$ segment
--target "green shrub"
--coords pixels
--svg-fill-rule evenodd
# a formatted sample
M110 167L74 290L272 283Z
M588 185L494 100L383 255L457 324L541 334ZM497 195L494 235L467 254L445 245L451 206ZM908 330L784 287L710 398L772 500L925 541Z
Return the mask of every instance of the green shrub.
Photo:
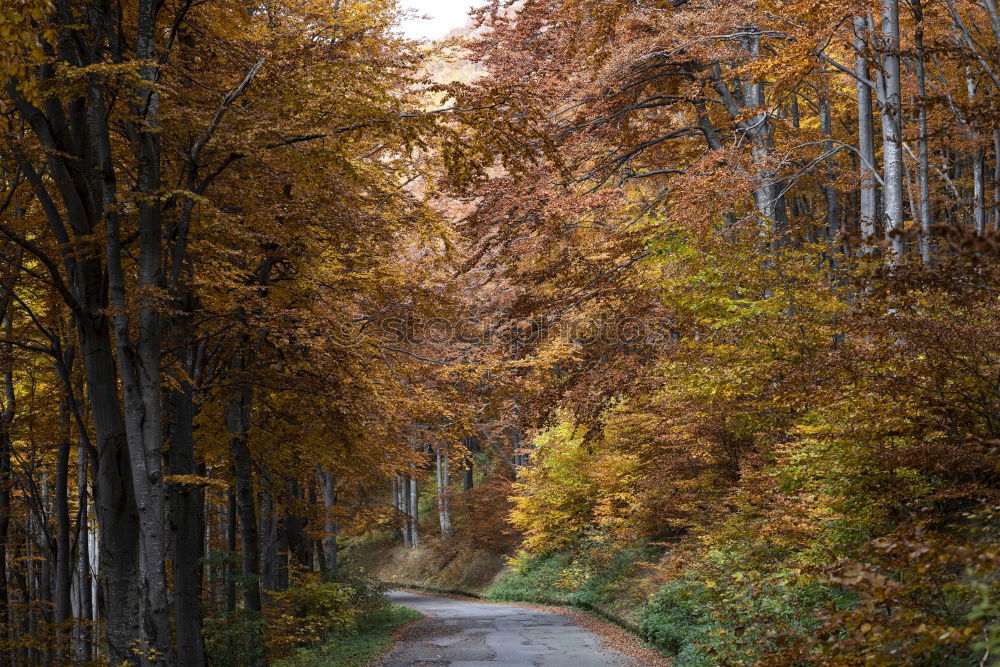
M388 604L388 599L386 595L388 588L385 584L373 581L352 575L343 575L336 580L339 584L348 586L351 590L351 605L358 609L360 613L371 613L385 608Z
M820 624L819 614L826 610L842 608L851 604L853 598L838 587L813 582L792 571L779 571L765 575L755 571L745 572L737 570L721 571L706 568L691 570L683 577L664 586L646 608L640 623L640 632L644 639L659 650L675 657L675 665L753 664L766 656L778 655L788 642L810 635Z
M500 578L487 592L488 599L512 601L525 601L546 604L566 604L568 596L572 591L560 586L560 579L565 570L572 564L573 554L569 552L557 552L550 554L532 557L519 556L511 561L512 568Z
M203 630L206 658L207 663L213 667L239 667L252 664L260 664L265 658L263 637L264 623L262 614L240 608L230 612L222 612L206 616Z
M660 650L671 655L680 657L682 652L690 657L700 653L699 644L707 642L712 620L705 615L706 601L703 588L685 582L673 582L662 589L649 604L640 622L641 637Z
M358 617L355 627L348 632L336 633L317 646L299 649L289 656L273 663L274 667L353 667L368 664L370 660L388 647L392 640L391 634L393 629L421 617L421 613L406 607L385 605L380 608Z
M295 584L284 591L273 594L273 603L267 608L267 635L268 651L272 657L287 655L293 648L315 643L332 633L350 631L354 626L357 618L362 610L357 606L354 589L345 583L325 580L313 573L307 573Z

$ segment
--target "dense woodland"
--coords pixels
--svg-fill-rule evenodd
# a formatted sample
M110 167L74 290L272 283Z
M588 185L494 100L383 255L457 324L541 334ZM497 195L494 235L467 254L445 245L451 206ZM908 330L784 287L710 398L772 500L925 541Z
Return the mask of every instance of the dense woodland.
M1000 665L1000 14L994 0L496 0L473 12L469 29L439 45L405 40L395 0L137 0L1 0L0 37L0 664L265 665L348 627L381 599L380 588L341 553L377 537L413 549L510 555L514 577L559 562L554 581L584 603L623 554L641 553L642 589L633 620L645 640L682 664Z

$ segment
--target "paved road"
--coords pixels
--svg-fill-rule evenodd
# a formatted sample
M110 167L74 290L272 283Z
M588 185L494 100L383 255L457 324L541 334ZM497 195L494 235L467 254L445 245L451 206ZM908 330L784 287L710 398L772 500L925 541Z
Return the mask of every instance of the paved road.
M387 655L376 664L382 667L397 667L413 665L447 665L455 667L518 667L539 666L552 667L631 666L637 664L619 652L603 646L598 636L573 623L568 617L555 613L508 605L494 604L394 591L389 594L393 603L412 607L429 617L417 622Z

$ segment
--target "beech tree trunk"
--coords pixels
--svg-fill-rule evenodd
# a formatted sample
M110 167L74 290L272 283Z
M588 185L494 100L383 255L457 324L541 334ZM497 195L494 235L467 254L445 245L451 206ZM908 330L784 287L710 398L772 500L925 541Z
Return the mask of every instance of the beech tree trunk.
M202 570L200 562L204 530L203 503L204 492L201 487L188 484L177 484L170 491L170 513L173 547L173 603L175 622L177 664L183 667L196 667L204 664L205 660L202 638L202 617L201 604ZM172 475L191 476L197 473L194 451L194 421L197 410L194 398L194 389L189 380L195 373L195 351L189 347L184 350L181 360L184 365L184 376L176 379L176 388L169 394L172 413L170 436L169 468Z
M826 182L823 186L823 190L826 207L827 237L832 240L840 234L839 219L840 213L837 189L834 185L836 178L836 165L833 155L835 148L832 138L832 122L829 97L829 92L824 90L819 103L820 113L821 131L824 136L823 147L825 152L828 156L825 161L826 173Z
M70 450L72 445L71 438L68 397L62 401L60 420L60 437L56 463L54 511L56 522L54 588L53 595L54 621L59 627L56 635L57 645L56 656L61 660L67 659L66 647L70 644L66 626L72 617L71 592L72 576L70 545L70 518L68 498L69 468ZM62 370L57 370L58 375L72 368L72 352L69 351L69 363L57 364Z
M983 147L979 145L979 140L977 123L973 116L968 123L968 127L973 145L972 152L970 157L973 169L972 180L972 227L979 236L986 232L986 216L985 151ZM974 110L976 102L977 84L972 75L971 69L967 69L966 84L969 108Z
M407 548L413 548L413 533L411 529L412 517L412 513L410 509L410 477L399 474L399 482L398 486L400 498L401 522L404 546Z
M869 84L870 74L865 50L867 46L867 37L870 33L868 19L858 15L854 20L855 45L856 55L855 64L858 122L858 151L861 164L861 172L859 221L861 236L866 239L874 237L876 232L875 223L877 215L877 200L878 196L874 142L872 91Z
M410 546L417 549L420 545L419 534L419 507L418 484L416 476L416 465L411 463L410 466L409 489L409 503L410 519L409 523L410 529Z
M0 639L13 638L13 621L10 608L6 562L10 519L10 483L12 440L11 432L16 406L16 396L14 386L12 369L8 366L3 373L3 410L0 414L0 564L5 564L0 569L0 623L8 636ZM3 312L4 333L7 338L11 339L12 318L9 313ZM0 663L7 663L11 656L5 651L0 649Z
M236 575L233 560L237 555L238 546L237 537L238 509L236 495L233 491L228 496L228 503L226 536L227 540L227 559L224 567L225 573L225 607L228 612L234 611L236 607Z
M83 325L81 353L87 377L87 387L99 451L95 489L95 510L100 531L99 550L100 576L104 606L104 622L110 662L120 664L132 659L131 642L140 635L138 576L138 520L125 440L124 425L118 402L114 364L107 338L89 333Z
M929 148L925 60L923 37L923 16L921 0L911 0L911 8L916 24L914 39L917 97L918 95L918 181L919 199L918 210L921 229L920 248L922 262L926 265L931 263L931 228L933 224L933 218L930 198L929 159Z
M91 570L90 563L90 548L91 530L89 521L88 458L82 442L78 443L77 478L79 521L77 528L78 568L78 589L80 616L85 625L80 633L78 652L78 657L81 662L88 662L93 658L91 636L88 623L94 620Z
M448 454L447 445L440 445L436 452L437 500L438 507L439 523L442 536L446 537L452 535L452 527L450 513Z
M288 512L285 518L289 553L294 556L294 561L298 567L306 567L309 563L309 542L304 533L306 522L303 518L292 512ZM300 501L304 500L304 494L300 483L292 481L290 485L289 494Z
M261 608L259 556L260 552L259 538L254 499L251 456L246 439L249 416L249 389L243 389L231 400L228 419L231 436L230 440L236 483L236 502L239 519L239 528L241 537L242 573L244 580L244 601L247 609L259 612Z
M324 510L324 529L322 541L322 550L327 576L334 578L338 576L338 550L337 539L339 532L339 527L332 517L336 503L336 480L332 474L319 469L318 474L321 485Z
M396 519L393 524L393 533L394 539L401 540L403 536L403 531L398 519L402 515L401 504L400 479L398 474L392 478L392 490L393 512Z
M901 233L904 221L904 199L903 182L904 174L902 136L901 78L900 69L898 0L882 0L881 53L881 65L877 78L879 82L883 147L883 205L885 218L886 236L889 239L894 259L899 259L904 251L904 241Z
M258 495L260 512L259 525L260 549L260 587L262 598L262 603L266 604L270 599L270 592L276 590L277 568L277 529L275 513L275 504L271 494L262 490Z

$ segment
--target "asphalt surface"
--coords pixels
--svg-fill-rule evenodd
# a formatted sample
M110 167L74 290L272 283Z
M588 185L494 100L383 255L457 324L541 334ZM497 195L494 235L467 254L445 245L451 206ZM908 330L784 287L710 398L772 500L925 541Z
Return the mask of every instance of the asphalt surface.
M488 603L394 591L389 594L393 603L416 609L428 617L417 622L407 630L392 649L375 664L384 667L393 667L415 665L447 665L455 667L518 667L537 666L552 667L633 666L638 664L616 650L603 646L599 637L561 614L509 605Z

